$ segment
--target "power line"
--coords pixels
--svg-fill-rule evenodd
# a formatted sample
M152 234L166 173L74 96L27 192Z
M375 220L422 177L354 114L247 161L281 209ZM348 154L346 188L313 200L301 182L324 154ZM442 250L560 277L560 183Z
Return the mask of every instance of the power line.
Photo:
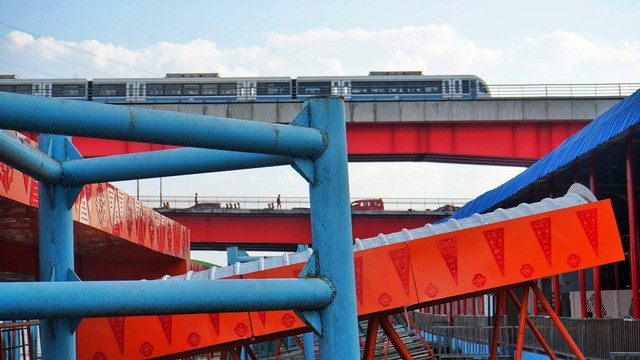
M59 60L70 64L79 67L92 71L106 75L112 77L116 77L112 75L83 65L79 64L73 62L57 56L48 53L19 43L3 36L2 38L3 40L11 42L23 47L31 50Z
M61 42L55 42L56 44L61 45L78 52L91 56L105 60L123 66L155 76L162 76L162 75L140 68L133 66L127 64L122 62L105 57L65 44ZM0 21L0 25L29 34L39 39L43 39L49 41L54 41L42 36Z
M62 78L60 76L53 74L45 72L44 72L34 69L20 65L12 63L6 61L0 60L0 63L2 63L17 67L25 69L31 71L43 74L54 77L58 78Z

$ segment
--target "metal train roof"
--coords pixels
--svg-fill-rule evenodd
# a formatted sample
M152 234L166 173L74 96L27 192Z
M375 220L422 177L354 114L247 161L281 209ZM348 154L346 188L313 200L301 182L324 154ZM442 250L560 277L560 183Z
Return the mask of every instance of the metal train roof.
M562 144L515 177L498 187L483 194L459 209L449 218L460 219L470 216L475 213L483 213L537 181L569 165L575 160L585 156L592 151L610 141L623 136L627 130L637 125L640 121L640 89L595 119L581 130L565 140ZM440 221L447 221L448 218Z

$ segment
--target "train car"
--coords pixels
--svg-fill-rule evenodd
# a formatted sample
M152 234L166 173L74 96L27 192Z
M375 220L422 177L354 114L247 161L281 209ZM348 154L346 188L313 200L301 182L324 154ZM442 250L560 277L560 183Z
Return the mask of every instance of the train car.
M312 96L337 95L346 99L361 100L413 100L436 99L470 99L490 96L486 83L475 75L424 75L419 71L396 72L392 71L386 72L372 72L367 76L308 76L295 79L288 77L246 77L224 78L215 73L171 73L162 78L104 78L91 81L84 79L19 79L13 75L0 76L0 91L110 103L126 103L130 102L151 103L176 103L230 101L270 101L303 100Z
M475 75L422 75L421 71L396 72L392 71L373 71L367 76L336 76L326 77L318 76L298 77L296 83L296 93L298 99L304 99L312 96L327 95L338 95L347 99L360 100L439 99L464 98L477 98L486 97L490 95L485 82Z
M85 79L20 79L14 75L2 75L0 78L0 91L18 93L38 96L53 97L78 100L88 100L89 94L88 87L88 81Z
M172 73L163 78L115 79L94 79L92 84L93 96L93 101L100 102L188 102L262 100L291 100L292 96L291 77L222 78L216 73Z

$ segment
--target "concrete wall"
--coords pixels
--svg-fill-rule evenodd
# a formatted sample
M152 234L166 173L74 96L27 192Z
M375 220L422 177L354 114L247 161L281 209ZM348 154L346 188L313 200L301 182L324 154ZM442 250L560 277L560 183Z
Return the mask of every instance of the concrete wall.
M402 101L381 101L377 102L361 101L345 101L347 122L424 121L541 121L566 120L592 120L605 112L621 100L617 99L519 99L499 99L483 99L477 100ZM235 118L276 123L276 122L287 123L292 120L302 107L302 102L238 102L234 103L164 104L134 105L140 107L204 115Z

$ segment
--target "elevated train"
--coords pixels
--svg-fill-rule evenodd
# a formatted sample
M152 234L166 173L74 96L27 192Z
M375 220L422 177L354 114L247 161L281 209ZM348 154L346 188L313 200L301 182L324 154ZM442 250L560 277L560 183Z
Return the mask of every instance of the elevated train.
M157 103L162 102L257 101L270 101L301 100L313 96L336 95L355 100L381 100L470 99L490 96L486 83L478 77L473 75L436 76L432 75L424 75L419 71L396 72L390 71L375 71L366 76L301 76L296 78L282 77L247 77L229 78L221 77L216 73L169 73L163 78L99 78L91 80L83 79L20 79L12 75L0 76L0 91L108 103L147 102Z

